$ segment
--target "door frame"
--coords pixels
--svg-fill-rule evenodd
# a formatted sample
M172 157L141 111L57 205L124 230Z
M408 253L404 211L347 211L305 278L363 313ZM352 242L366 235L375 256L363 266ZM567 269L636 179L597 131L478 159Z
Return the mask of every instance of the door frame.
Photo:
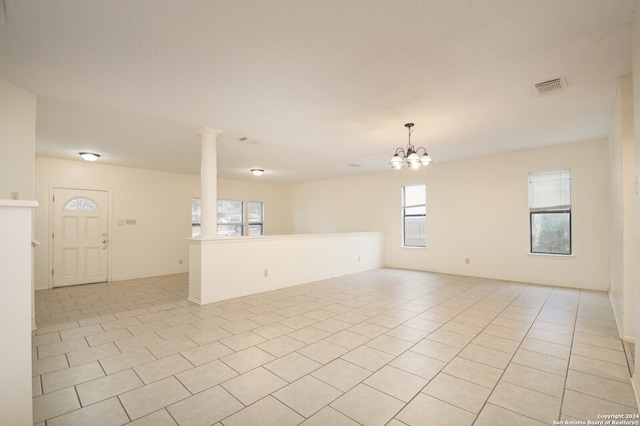
M49 193L48 197L49 209L49 232L47 237L49 242L48 265L47 273L48 277L47 289L53 289L53 283L54 249L53 235L54 231L54 217L55 213L53 204L53 200L55 189L62 189L106 192L108 198L107 215L108 213L107 230L107 238L109 242L107 245L107 282L112 282L112 252L111 248L112 226L112 190L107 188L87 187L68 185L49 185Z

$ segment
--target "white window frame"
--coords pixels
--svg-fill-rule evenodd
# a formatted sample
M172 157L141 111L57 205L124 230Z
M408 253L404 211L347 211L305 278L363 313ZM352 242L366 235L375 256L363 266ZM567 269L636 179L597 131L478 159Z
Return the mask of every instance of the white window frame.
M201 206L200 201L201 201L199 197L192 197L192 238L199 236L201 232Z
M216 220L216 228L220 225L229 226L240 227L241 231L228 236L237 237L248 236L251 231L250 227L253 225L260 225L260 235L264 235L265 227L264 213L265 209L265 203L262 201L250 201L226 199L219 199L217 203L224 202L234 202L241 203L241 215L239 222L233 221L232 223L220 221L223 220L227 220L230 218L222 218L218 217ZM200 233L200 197L192 197L192 237L197 237ZM261 216L259 221L251 220L250 216L249 207L250 203L261 203ZM219 210L217 214L221 214Z
M255 236L255 234L251 234L251 227L258 225L260 228L260 235L264 235L264 212L265 214L264 205L265 203L262 201L248 201L246 204L246 219L247 227L246 225L247 236ZM250 206L253 203L260 203L260 220L254 220L251 215Z
M402 187L401 197L402 201L401 211L402 223L402 247L407 248L427 248L426 221L426 184L413 184L411 185L406 185ZM407 223L406 219L409 217L423 217L422 227L423 225L423 244L407 244L407 238L406 231ZM421 187L424 192L424 203L408 205L406 201L406 189L410 187ZM412 209L419 208L424 207L424 212L420 214L407 214L407 210Z
M234 237L241 237L245 235L246 229L246 220L245 215L246 204L243 200L231 199L217 199L218 204L217 233L219 236ZM239 203L240 205L239 213L234 213L230 214L226 217L220 217L220 213L225 211L220 206L225 203ZM227 230L225 233L224 229L225 227Z
M573 256L572 202L571 195L572 178L571 169L563 169L551 170L529 173L528 185L529 199L529 253L534 255ZM568 250L546 250L538 247L540 244L536 242L536 236L537 232L534 231L536 219L543 219L547 215L554 216L558 215L567 216L568 224ZM554 184L549 184L545 185L544 179L545 175L551 176L555 174L565 175L567 178L561 181L562 188L554 190ZM544 192L546 189L552 196L545 196Z

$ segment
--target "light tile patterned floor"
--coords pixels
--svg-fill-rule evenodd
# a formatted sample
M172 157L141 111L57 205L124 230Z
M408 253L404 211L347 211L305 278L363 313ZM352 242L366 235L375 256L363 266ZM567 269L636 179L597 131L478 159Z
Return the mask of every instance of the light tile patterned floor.
M552 425L554 420L598 420L597 414L638 413L623 345L619 339L607 293L403 270L382 269L203 306L187 302L187 274L38 291L36 297L38 331L33 336L33 382L34 422L45 425L297 425Z

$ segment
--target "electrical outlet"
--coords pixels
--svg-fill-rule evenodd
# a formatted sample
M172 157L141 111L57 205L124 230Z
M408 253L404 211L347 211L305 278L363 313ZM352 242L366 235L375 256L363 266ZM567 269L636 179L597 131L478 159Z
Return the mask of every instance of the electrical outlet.
M465 258L465 264L470 264L470 259L469 258Z
M269 273L268 269L265 269L264 272L264 277L268 277Z
M179 259L178 263L181 265L183 264L183 259Z

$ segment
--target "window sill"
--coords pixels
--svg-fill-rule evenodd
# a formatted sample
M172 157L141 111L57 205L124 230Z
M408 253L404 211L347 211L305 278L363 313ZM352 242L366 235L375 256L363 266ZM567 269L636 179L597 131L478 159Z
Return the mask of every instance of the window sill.
M420 250L424 250L428 249L428 246L421 247L415 246L401 246L401 248L406 249Z
M575 259L576 256L573 254L568 255L560 254L534 253L528 251L528 255L532 257L542 258L563 259Z

